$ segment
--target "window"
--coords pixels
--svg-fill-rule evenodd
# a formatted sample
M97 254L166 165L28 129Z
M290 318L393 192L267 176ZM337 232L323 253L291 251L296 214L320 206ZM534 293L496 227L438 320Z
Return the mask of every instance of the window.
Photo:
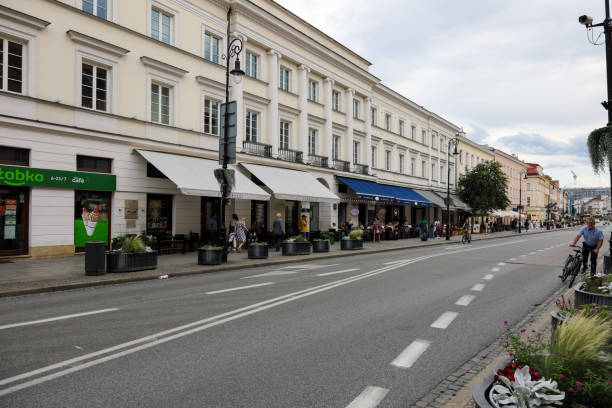
M399 172L403 174L404 172L404 156L405 155L401 154L399 156Z
M245 136L247 141L255 143L257 142L258 134L258 114L251 111L246 111L246 127Z
M82 0L82 9L86 12L97 16L104 19L107 19L108 9L107 0Z
M424 144L426 144L426 130L422 130L422 138L421 142Z
M432 163L431 168L431 178L434 179L436 178L436 167L435 163Z
M314 129L309 129L308 136L308 154L312 156L312 155L316 155L316 147L317 131Z
M411 158L411 164L410 173L412 176L416 176L415 171L416 164L416 160L415 158Z
M422 161L422 170L421 174L423 178L427 178L427 174L426 169L427 171L426 162L427 161Z
M391 151L387 150L385 152L385 169L388 171L392 170L391 169Z
M377 167L377 163L376 159L377 153L376 148L377 147L373 146L371 148L371 164L372 168L376 168Z
M470 158L471 164L472 169L474 166L474 157L472 154Z
M527 191L530 191L531 189L530 183L526 183L526 187Z
M208 33L205 33L204 38L204 59L219 64L219 49L220 39Z
M353 143L353 163L355 164L359 164L359 157L360 143L355 141Z
M279 85L280 89L281 89L288 92L290 91L290 73L288 69L281 66L280 71L280 78Z
M161 41L165 43L170 44L172 39L171 37L171 33L172 15L171 15L160 10L154 8L151 12L151 37L157 40Z
M95 172L102 173L111 173L111 166L112 160L107 158L102 158L87 156L83 156L77 155L77 171Z
M412 125L411 128L411 138L412 140L416 140L416 126Z
M389 114L385 114L385 127L387 131L391 131L391 115Z
M247 76L254 78L258 78L258 56L251 53L251 52L247 51L245 54L245 66L246 64L245 72Z
M405 136L405 124L403 120L399 120L399 132L400 136Z
M23 45L19 43L0 38L0 89L18 93L23 93L24 66L23 65Z
M443 153L447 152L446 151L445 147L444 138L442 137L440 137L440 142L439 140L440 151Z
M16 165L29 166L29 150L5 146L0 146L0 163L10 165Z
M461 149L459 152L459 159L460 163L463 163L463 153Z
M170 123L170 88L156 83L151 83L151 122L169 125Z
M359 119L360 117L360 101L355 99L353 99L353 118Z
M341 140L340 136L333 136L332 153L332 159L335 160L339 160L340 152L340 144Z
M318 83L314 81L310 80L309 81L309 95L308 97L311 101L316 102L318 101Z
M289 148L289 142L290 124L289 122L281 121L280 122L280 141L279 148L281 149L288 150Z
M375 108L371 108L371 124L375 126L377 125L377 109Z
M434 134L432 134L431 139L431 147L435 149L437 147L436 144L437 136Z
M444 172L444 166L440 166L440 174L439 172L440 181L445 181Z
M108 70L88 63L82 63L81 84L81 107L103 111L107 111L108 103Z
M531 206L531 198L529 195L527 198L527 206Z
M340 111L340 92L336 91L332 91L332 109L336 111Z
M219 117L220 113L219 111L220 105L218 101L207 99L205 99L204 108L204 133L215 135L219 135Z

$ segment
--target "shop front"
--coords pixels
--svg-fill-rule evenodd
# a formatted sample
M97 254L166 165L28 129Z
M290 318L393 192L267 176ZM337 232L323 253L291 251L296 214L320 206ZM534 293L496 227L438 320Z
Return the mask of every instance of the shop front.
M28 253L28 221L29 197L30 193L29 188L14 187L8 186L0 186L0 256L21 255Z

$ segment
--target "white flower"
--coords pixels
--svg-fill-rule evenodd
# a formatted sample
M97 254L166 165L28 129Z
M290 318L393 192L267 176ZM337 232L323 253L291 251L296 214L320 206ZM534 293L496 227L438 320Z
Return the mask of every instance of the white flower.
M532 381L528 366L525 366L521 369L517 369L514 374L515 379L514 383L502 375L498 378L506 385L504 386L498 384L493 386L491 391L492 399L501 406L512 408L553 407L556 405L560 405L566 394L559 390L556 382L544 379L536 381Z

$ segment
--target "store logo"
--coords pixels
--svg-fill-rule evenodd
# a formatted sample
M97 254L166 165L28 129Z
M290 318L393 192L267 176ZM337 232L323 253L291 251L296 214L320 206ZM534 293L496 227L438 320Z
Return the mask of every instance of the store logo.
M31 183L35 182L41 183L45 180L43 174L37 173L31 173L28 168L23 171L18 169L12 170L4 170L0 167L0 181L2 181L6 184L12 186L22 186L26 184L26 182Z

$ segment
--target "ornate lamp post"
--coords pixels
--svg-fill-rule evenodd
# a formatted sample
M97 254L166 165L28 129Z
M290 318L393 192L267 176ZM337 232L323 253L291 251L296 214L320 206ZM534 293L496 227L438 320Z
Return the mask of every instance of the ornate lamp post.
M460 131L456 133L454 138L449 138L448 142L447 159L447 195L446 199L447 215L447 221L446 240L450 240L451 228L450 200L450 156L451 146L454 146L453 155L455 158L455 172L457 164L456 161L456 157L458 154L457 150L457 146L459 141L459 137L465 137L465 133L462 128Z
M526 172L521 171L519 174L519 204L517 207L519 213L518 230L519 235L521 232L521 211L523 207L522 204L522 178L527 179L527 175Z

